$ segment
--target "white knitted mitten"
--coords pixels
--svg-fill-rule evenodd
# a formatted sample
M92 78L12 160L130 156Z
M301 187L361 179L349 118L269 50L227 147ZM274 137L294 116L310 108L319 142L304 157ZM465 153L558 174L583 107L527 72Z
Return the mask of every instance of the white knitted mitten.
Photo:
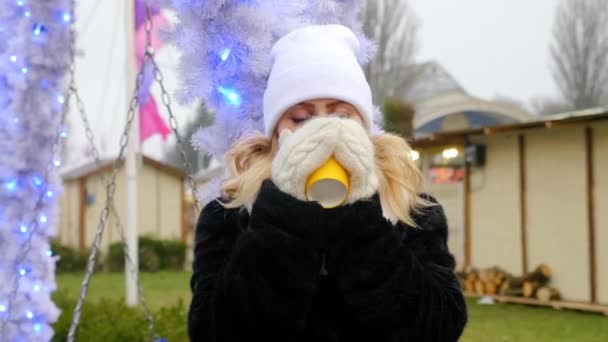
M286 131L280 136L279 150L273 161L272 170L272 179L279 189L301 200L306 200L305 185L309 176L333 155L349 173L351 190L347 202L351 203L363 198L371 197L377 189L378 185L375 167L373 145L366 131L360 124L353 120L330 117L311 120L292 133Z
M346 203L353 203L359 200L373 196L378 189L378 178L376 172L376 168L374 146L366 130L357 122L353 120L340 119L340 137L334 153L336 160L348 171L350 178L350 192Z

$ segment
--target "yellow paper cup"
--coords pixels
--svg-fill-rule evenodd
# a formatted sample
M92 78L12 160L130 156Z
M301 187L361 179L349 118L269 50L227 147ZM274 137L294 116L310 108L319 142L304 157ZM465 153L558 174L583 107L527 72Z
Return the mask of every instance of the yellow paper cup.
M333 156L320 167L311 174L308 179L306 185L306 194L309 201L314 201L319 202L325 208L334 208L344 203L348 197L349 189L349 176L347 172Z

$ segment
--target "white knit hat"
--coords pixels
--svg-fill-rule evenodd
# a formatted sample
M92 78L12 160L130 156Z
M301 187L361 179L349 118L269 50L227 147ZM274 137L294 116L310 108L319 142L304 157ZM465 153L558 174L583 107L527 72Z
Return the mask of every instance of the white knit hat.
M368 130L372 127L373 109L371 90L357 57L360 49L360 44L354 33L347 27L340 25L316 25L301 28L288 33L276 42L271 51L273 62L272 68L264 95L263 106L264 121L266 134L272 136L275 126L286 110L300 102L323 98L329 98L341 100L351 104L360 112Z

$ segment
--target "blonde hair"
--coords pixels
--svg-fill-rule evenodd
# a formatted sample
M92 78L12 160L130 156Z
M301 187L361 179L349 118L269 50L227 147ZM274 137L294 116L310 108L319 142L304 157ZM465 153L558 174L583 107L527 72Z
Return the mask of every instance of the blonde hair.
M397 219L411 226L416 227L410 214L422 207L430 205L428 201L418 196L418 192L421 187L423 178L421 173L410 156L411 149L408 143L401 137L391 134L382 134L371 137L375 150L375 159L379 184L378 192L382 203L392 212ZM271 177L272 161L278 149L278 143L276 138L271 139L261 134L255 134L239 139L226 155L227 178L222 185L222 192L229 200L223 205L228 208L248 207L253 203L264 180Z

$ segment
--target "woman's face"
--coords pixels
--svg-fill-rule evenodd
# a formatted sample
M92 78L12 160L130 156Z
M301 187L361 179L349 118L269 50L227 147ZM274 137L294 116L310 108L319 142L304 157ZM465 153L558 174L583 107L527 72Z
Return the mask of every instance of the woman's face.
M357 121L363 125L361 114L350 104L340 100L332 99L315 99L313 100L305 101L291 107L284 113L278 122L276 127L275 134L278 136L284 130L294 131L301 125L308 120L313 118L333 116L334 115L343 118L349 118Z

